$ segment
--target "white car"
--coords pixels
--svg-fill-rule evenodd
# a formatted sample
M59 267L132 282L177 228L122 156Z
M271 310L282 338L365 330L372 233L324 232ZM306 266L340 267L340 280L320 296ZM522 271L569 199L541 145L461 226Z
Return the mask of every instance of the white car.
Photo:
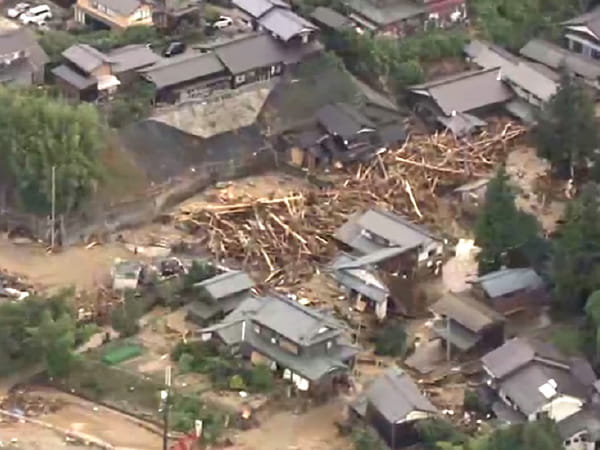
M35 24L40 25L44 23L48 20L52 18L52 13L50 7L47 5L40 5L31 8L19 16L19 20L24 24Z
M230 26L233 24L233 20L231 17L225 16L220 16L218 20L214 22L212 26L217 29L222 29Z
M13 8L9 8L7 12L7 16L10 18L16 18L26 11L32 7L29 3L25 3L21 2L22 3L17 3Z

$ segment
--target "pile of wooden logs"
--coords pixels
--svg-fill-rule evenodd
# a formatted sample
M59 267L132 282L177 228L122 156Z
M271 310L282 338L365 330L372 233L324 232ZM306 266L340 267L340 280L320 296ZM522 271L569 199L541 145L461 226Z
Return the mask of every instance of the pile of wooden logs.
M412 137L399 149L376 156L371 162L327 177L334 185L329 189L310 189L302 193L292 192L281 198L254 198L245 195L235 199L222 199L219 204L189 204L174 215L174 219L192 233L200 235L214 256L224 264L240 267L264 278L265 282L273 286L294 286L307 280L318 270L319 266L330 261L336 252L332 237L335 230L345 222L352 213L374 206L379 206L408 216L416 222L427 222L435 224L439 197L450 189L477 178L490 175L499 161L503 160L509 148L508 144L525 133L526 129L507 122L494 133L487 131L468 140L459 140L448 134L422 135Z

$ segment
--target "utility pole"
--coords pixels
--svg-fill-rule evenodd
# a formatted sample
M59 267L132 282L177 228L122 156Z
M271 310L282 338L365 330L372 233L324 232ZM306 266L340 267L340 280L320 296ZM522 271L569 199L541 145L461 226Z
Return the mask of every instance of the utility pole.
M163 450L168 450L168 437L169 419L169 415L171 395L171 366L167 366L165 369L165 381L166 389L161 391L161 398L163 410Z
M52 185L51 202L51 249L54 250L55 244L56 217L56 166L52 165L52 175L51 179Z

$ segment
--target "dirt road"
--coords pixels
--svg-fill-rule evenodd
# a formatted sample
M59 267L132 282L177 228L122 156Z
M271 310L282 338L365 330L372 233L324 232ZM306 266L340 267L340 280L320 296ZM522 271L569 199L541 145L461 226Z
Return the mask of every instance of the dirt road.
M37 396L49 398L59 398L64 401L65 405L55 412L36 417L38 419L62 429L70 430L92 436L112 445L119 450L158 450L162 448L161 436L141 426L139 421L110 409L99 406L85 400L49 388L40 388L31 391ZM0 426L0 436L6 436L7 439L16 438L21 442L26 442L29 436L35 436L35 441L38 442L38 434L43 437L48 434L48 430L37 428L33 433L29 426L20 427L21 424L11 424L6 430ZM49 445L44 447L24 446L25 450L33 450L38 448L51 449L60 449L60 447ZM53 433L50 432L48 440Z
M245 450L331 450L351 448L346 439L338 435L338 431L335 425L335 420L339 419L343 406L340 399L319 407L311 408L305 414L296 415L289 411L280 412L261 421L260 427L241 434L235 439L236 449Z
M0 239L0 269L27 277L32 284L53 290L65 287L74 286L79 290L89 290L108 277L115 258L130 258L134 256L120 244L109 244L95 247L88 250L83 247L70 247L54 254L48 254L43 246L36 244L15 244L3 235Z

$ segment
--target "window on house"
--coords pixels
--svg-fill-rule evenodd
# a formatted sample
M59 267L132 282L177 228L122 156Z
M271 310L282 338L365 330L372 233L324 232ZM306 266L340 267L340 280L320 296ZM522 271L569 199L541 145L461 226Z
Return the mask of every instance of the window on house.
M434 249L430 250L428 252L428 257L430 258L434 256L436 252L436 250Z
M591 54L592 58L596 59L600 59L600 51L596 49L592 49L591 52Z
M327 341L326 345L326 349L329 350L332 348L333 344L333 342L331 341Z
M272 344L276 344L278 343L278 339L275 337L271 337L271 340L270 340Z
M244 83L246 79L246 78L244 74L240 74L235 77L235 80L236 84Z
M569 446L571 444L571 440L567 440L564 442L565 446Z
M255 325L254 327L254 331L256 334L260 334L261 330L260 326L259 325Z

